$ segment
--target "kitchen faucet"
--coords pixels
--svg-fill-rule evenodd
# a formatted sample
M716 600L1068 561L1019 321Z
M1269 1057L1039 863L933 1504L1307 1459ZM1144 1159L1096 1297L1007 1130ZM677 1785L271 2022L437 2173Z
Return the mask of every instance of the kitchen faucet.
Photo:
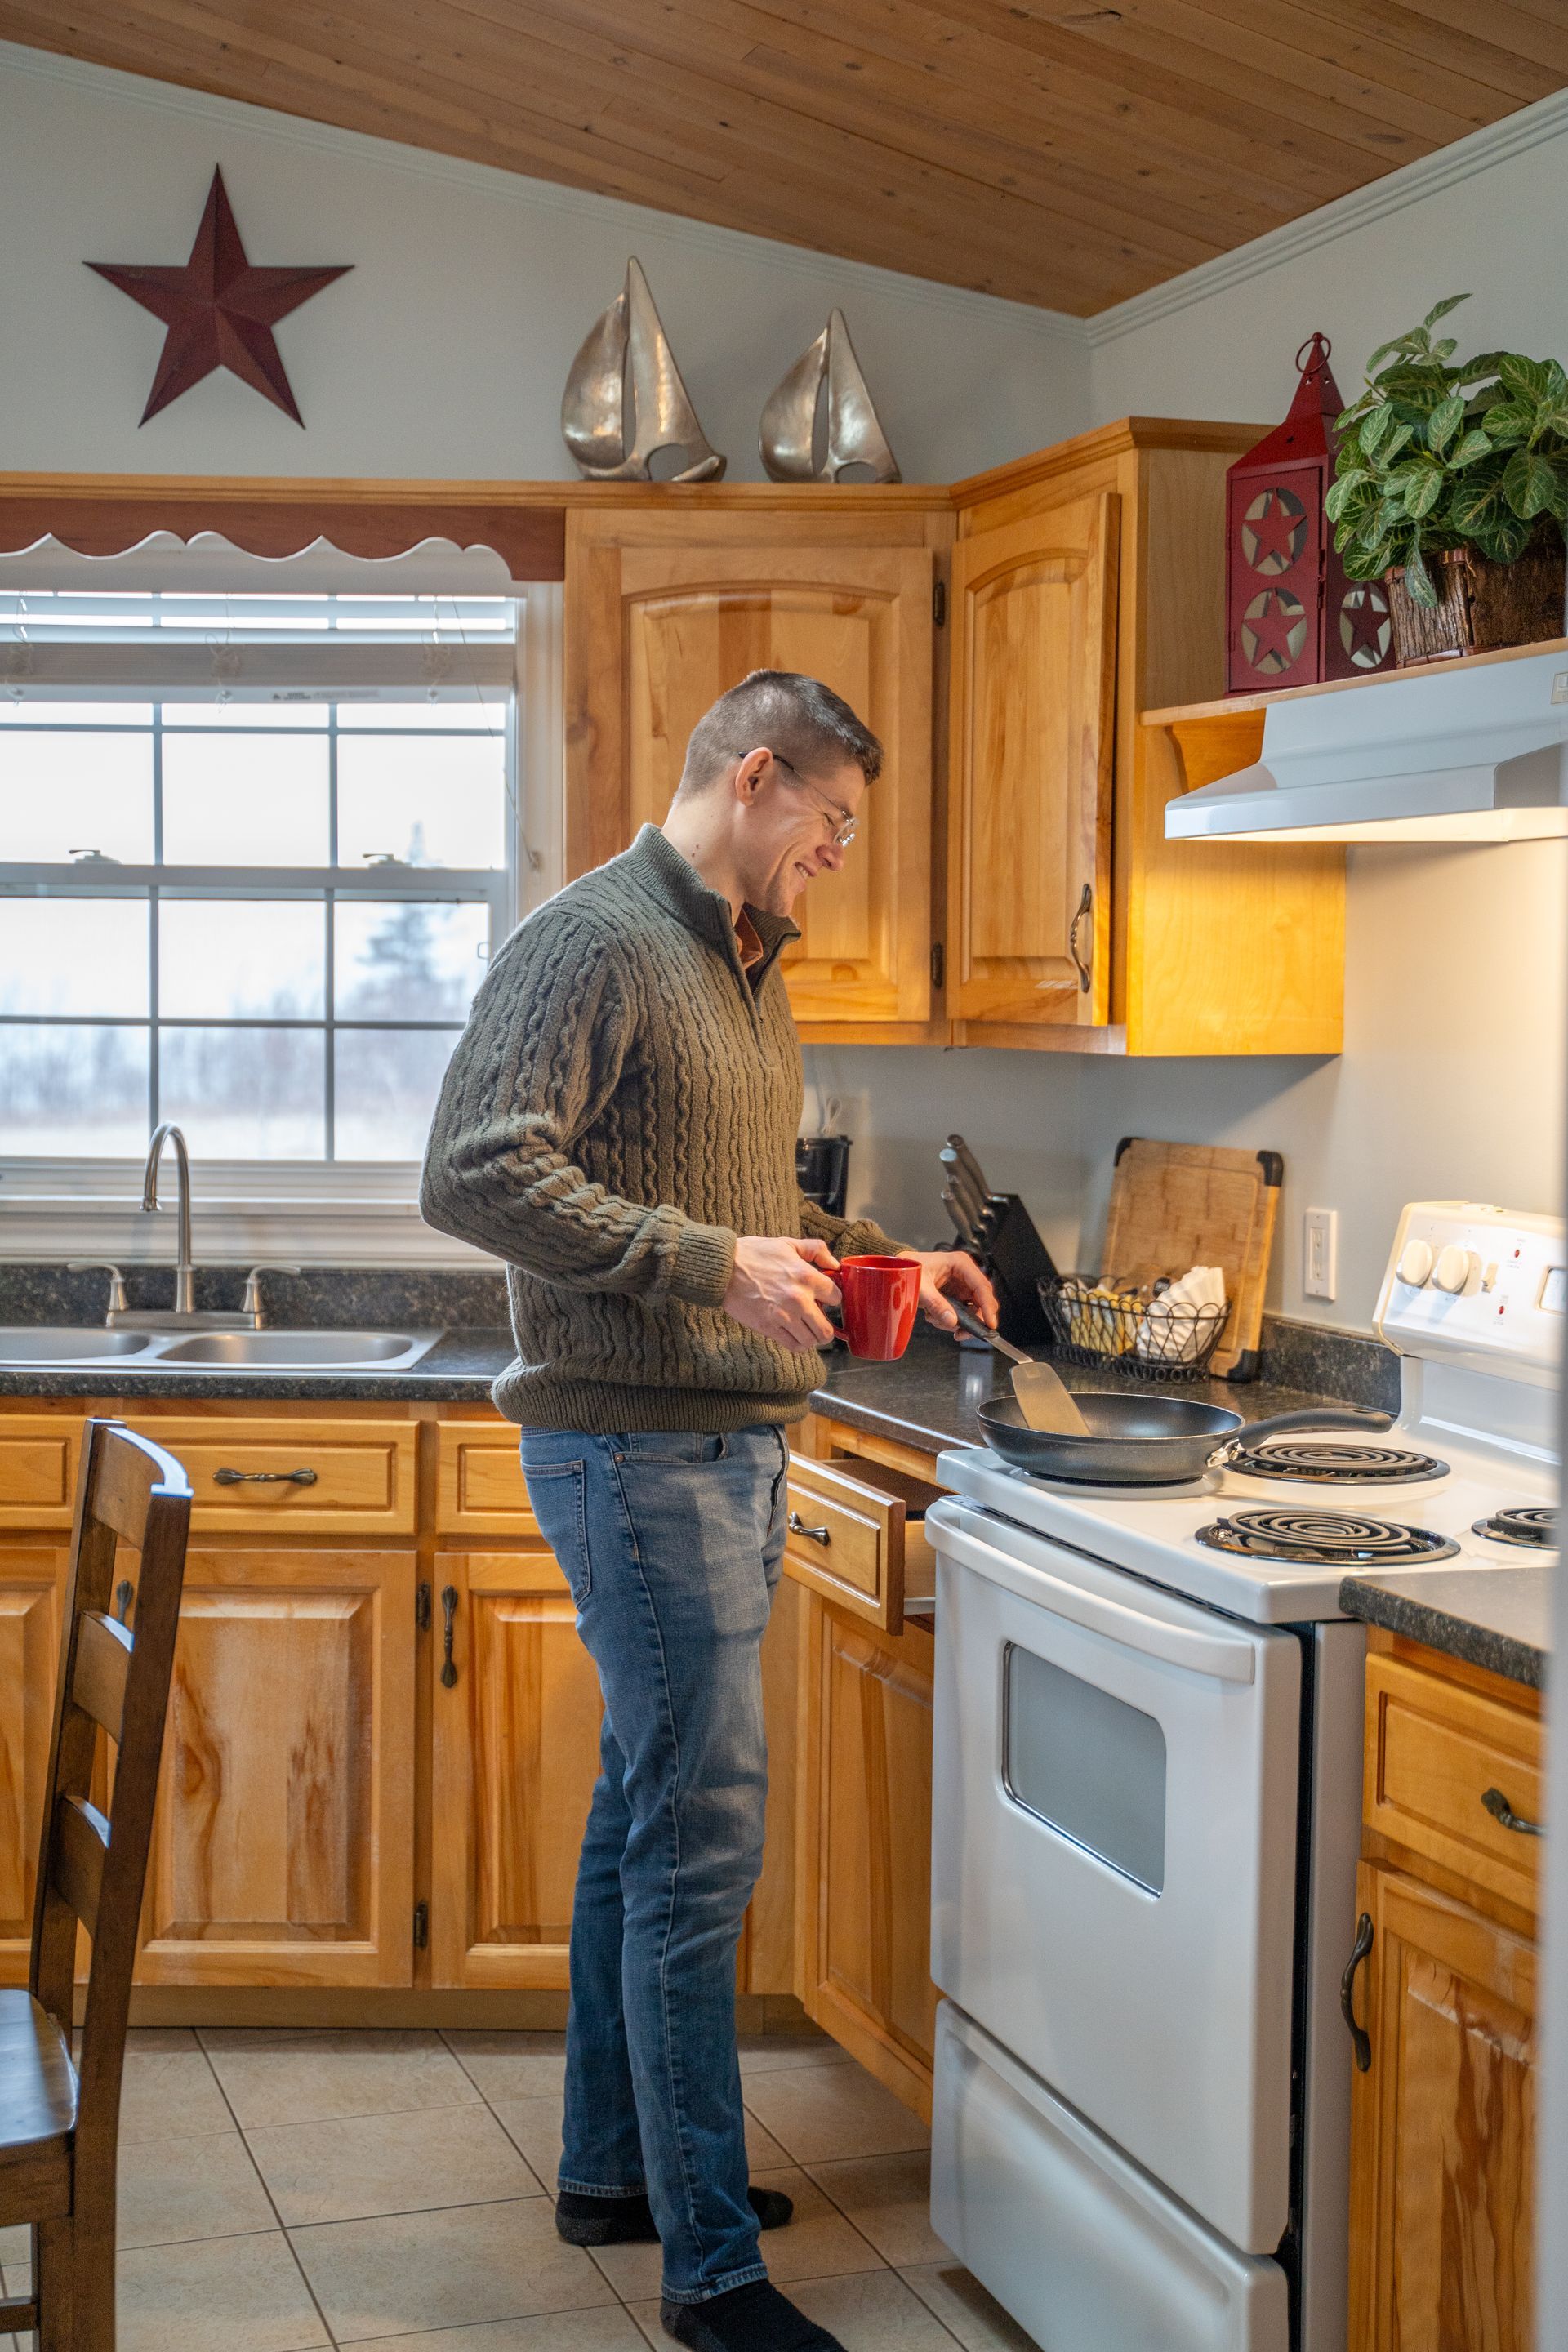
M184 1317L195 1315L189 1155L185 1139L180 1127L166 1120L154 1130L149 1147L142 1206L144 1213L157 1212L159 1171L164 1142L172 1140L175 1152L178 1184L178 1229L174 1314Z

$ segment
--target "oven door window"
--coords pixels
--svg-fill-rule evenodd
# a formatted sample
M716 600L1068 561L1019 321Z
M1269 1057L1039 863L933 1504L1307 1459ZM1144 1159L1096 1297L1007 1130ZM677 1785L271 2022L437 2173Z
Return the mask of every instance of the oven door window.
M1005 1654L1004 1782L1011 1800L1074 1843L1156 1896L1164 1889L1166 1742L1157 1719L1016 1643L1009 1643Z

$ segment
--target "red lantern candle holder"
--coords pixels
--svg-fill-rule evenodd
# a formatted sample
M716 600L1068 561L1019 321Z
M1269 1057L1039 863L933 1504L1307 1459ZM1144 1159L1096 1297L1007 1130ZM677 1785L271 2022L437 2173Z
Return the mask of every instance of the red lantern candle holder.
M1334 464L1334 423L1344 404L1329 366L1330 342L1316 331L1295 355L1300 380L1286 420L1228 469L1226 520L1226 691L1235 695L1364 676L1393 666L1392 629L1384 583L1350 581L1336 552L1323 507Z

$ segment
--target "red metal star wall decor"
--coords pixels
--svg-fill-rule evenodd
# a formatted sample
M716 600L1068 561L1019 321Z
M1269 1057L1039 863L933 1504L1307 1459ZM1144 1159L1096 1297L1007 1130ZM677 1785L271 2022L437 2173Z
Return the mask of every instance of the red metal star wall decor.
M353 264L310 268L256 267L248 262L221 175L216 168L189 259L184 266L86 264L164 322L168 331L142 425L219 367L226 368L303 425L271 329L278 321L352 268Z

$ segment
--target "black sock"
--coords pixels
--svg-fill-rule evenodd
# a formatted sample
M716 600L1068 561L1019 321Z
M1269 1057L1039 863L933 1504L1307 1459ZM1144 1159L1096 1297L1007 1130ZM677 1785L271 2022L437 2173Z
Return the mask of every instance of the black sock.
M564 2190L558 2193L555 2216L558 2233L569 2242L584 2245L657 2242L658 2235L646 2194L612 2197ZM783 2191L753 2187L747 2193L762 2231L783 2227L793 2217L793 2200Z
M768 2282L759 2281L697 2304L661 2303L660 2316L665 2333L696 2352L846 2352L839 2340L817 2326Z

